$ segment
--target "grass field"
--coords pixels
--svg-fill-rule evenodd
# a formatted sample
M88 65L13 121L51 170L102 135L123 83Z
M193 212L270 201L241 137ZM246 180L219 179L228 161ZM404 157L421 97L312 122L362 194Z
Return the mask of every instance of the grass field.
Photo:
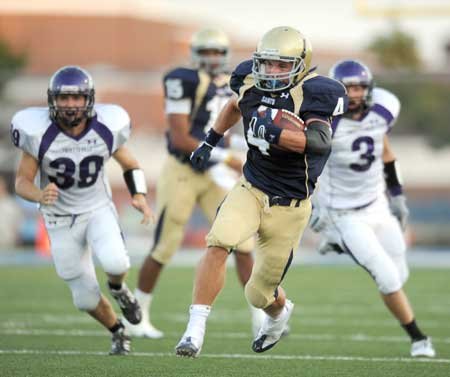
M133 355L122 357L106 356L110 346L110 336L87 315L79 312L73 307L68 288L57 277L52 267L0 267L0 376L254 376L396 376L450 376L450 271L445 269L414 269L406 289L415 308L419 324L432 336L438 355L436 359L410 359L409 354L409 342L403 331L383 306L373 283L365 273L356 267L343 266L339 267L296 266L291 269L284 284L289 296L297 304L291 322L292 333L269 352L258 355L250 350L251 341L249 311L233 270L229 271L226 285L214 307L208 322L207 335L201 356L196 360L176 358L172 350L185 328L192 290L193 268L169 267L163 274L154 302L152 314L154 323L167 334L163 340L136 339L133 343ZM136 273L133 269L128 281L134 287ZM103 275L99 273L103 286L105 282Z

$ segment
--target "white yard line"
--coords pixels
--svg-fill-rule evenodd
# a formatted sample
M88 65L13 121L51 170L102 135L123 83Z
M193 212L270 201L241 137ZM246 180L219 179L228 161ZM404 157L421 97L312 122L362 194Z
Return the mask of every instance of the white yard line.
M319 317L317 314L311 315L307 312L302 312L301 308L291 317L301 326L327 327L339 325L341 327L358 327L362 328L369 327L385 327L392 328L396 326L396 322L393 318L377 319L365 318L367 319L349 319L348 315L345 317L337 317L323 315ZM8 317L2 320L2 315L0 315L0 328L15 328L28 327L45 323L58 325L77 324L87 324L92 323L92 319L88 316L84 315L64 315L42 314L28 316L23 313L8 313ZM210 323L232 323L238 321L250 321L249 310L241 310L231 311L219 309L212 313L208 321ZM429 329L446 329L450 328L450 322L441 320L422 320L422 327ZM165 319L175 323L186 323L188 318L188 314L179 312L165 315ZM8 318L17 318L13 320Z
M241 354L202 354L200 358L233 359L290 360L330 361L384 362L423 363L450 364L450 359L401 358L373 357L375 358L365 357L337 356L331 355L263 355ZM21 349L0 349L0 354L31 355L51 355L74 356L103 356L108 354L104 352L69 350L43 350ZM160 357L175 357L173 353L136 352L135 352L129 356Z
M404 343L409 341L407 337L395 336L374 336L358 333L356 334L343 335L325 334L290 334L289 339L307 340L314 341L340 341L363 342L381 342ZM0 329L0 335L35 336L69 336L86 337L109 336L108 331L98 330L75 330L53 329ZM207 337L218 339L250 339L251 335L250 332L227 332L223 333L219 332L208 332ZM450 338L437 338L433 337L433 343L441 343L450 344ZM166 336L171 337L177 337L181 333L173 332L166 332Z

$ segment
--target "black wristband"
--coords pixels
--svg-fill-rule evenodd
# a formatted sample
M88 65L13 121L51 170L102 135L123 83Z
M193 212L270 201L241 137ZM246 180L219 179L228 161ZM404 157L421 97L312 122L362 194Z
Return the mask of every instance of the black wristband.
M264 139L271 144L275 145L279 144L280 134L281 136L282 129L276 126L270 124L265 126L265 128Z
M206 143L212 147L215 147L221 139L223 136L223 135L218 133L212 128L210 128L206 135L205 140Z
M401 195L402 193L402 187L398 174L396 165L395 160L383 164L385 165L384 166L384 176L387 188L389 192L392 196Z
M147 187L144 174L141 169L131 169L124 172L123 174L125 182L129 191L132 196L136 194L147 194Z

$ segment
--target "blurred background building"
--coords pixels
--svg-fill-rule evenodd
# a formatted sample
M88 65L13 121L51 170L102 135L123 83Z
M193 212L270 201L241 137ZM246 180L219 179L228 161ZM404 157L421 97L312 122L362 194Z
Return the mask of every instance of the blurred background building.
M205 0L80 0L69 3L53 0L0 0L0 170L11 193L13 176L19 154L9 141L9 121L18 109L29 106L46 106L46 93L49 76L63 65L80 65L88 69L94 77L97 102L118 103L127 109L132 118L133 132L130 146L141 161L151 187L155 185L162 162L166 155L164 134L166 127L163 110L162 74L173 66L189 64L189 40L192 33L201 28L209 26L220 27L230 35L232 50L231 66L251 56L259 37L271 27L284 24L296 27L309 37L313 45L313 63L318 66L319 73L326 74L335 61L346 58L361 59L372 68L378 85L386 87L399 96L403 106L400 118L392 133L392 143L402 167L403 178L411 209L410 239L413 244L450 249L450 91L450 0L347 0L285 1L281 2L228 0L222 4ZM139 245L147 250L151 243L151 232L138 226L138 215L129 207L128 196L119 167L111 163L108 167L116 200L126 232L140 237ZM37 227L35 207L19 202L24 218L18 232L18 243L33 244ZM197 214L191 222L185 240L185 246L201 246L207 225ZM315 241L313 236L307 235L312 246Z

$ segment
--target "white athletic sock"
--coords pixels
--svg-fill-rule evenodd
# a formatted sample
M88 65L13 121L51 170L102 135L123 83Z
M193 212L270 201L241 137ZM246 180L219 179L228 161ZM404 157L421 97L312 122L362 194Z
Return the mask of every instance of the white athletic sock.
M136 288L134 294L136 298L140 305L142 311L143 317L143 321L141 322L149 322L150 320L150 308L153 296L153 294L151 293L147 293L142 291L138 288Z
M191 305L189 311L190 315L189 322L185 334L186 337L190 336L193 338L203 341L204 333L205 335L206 322L211 310L211 306L205 305Z

